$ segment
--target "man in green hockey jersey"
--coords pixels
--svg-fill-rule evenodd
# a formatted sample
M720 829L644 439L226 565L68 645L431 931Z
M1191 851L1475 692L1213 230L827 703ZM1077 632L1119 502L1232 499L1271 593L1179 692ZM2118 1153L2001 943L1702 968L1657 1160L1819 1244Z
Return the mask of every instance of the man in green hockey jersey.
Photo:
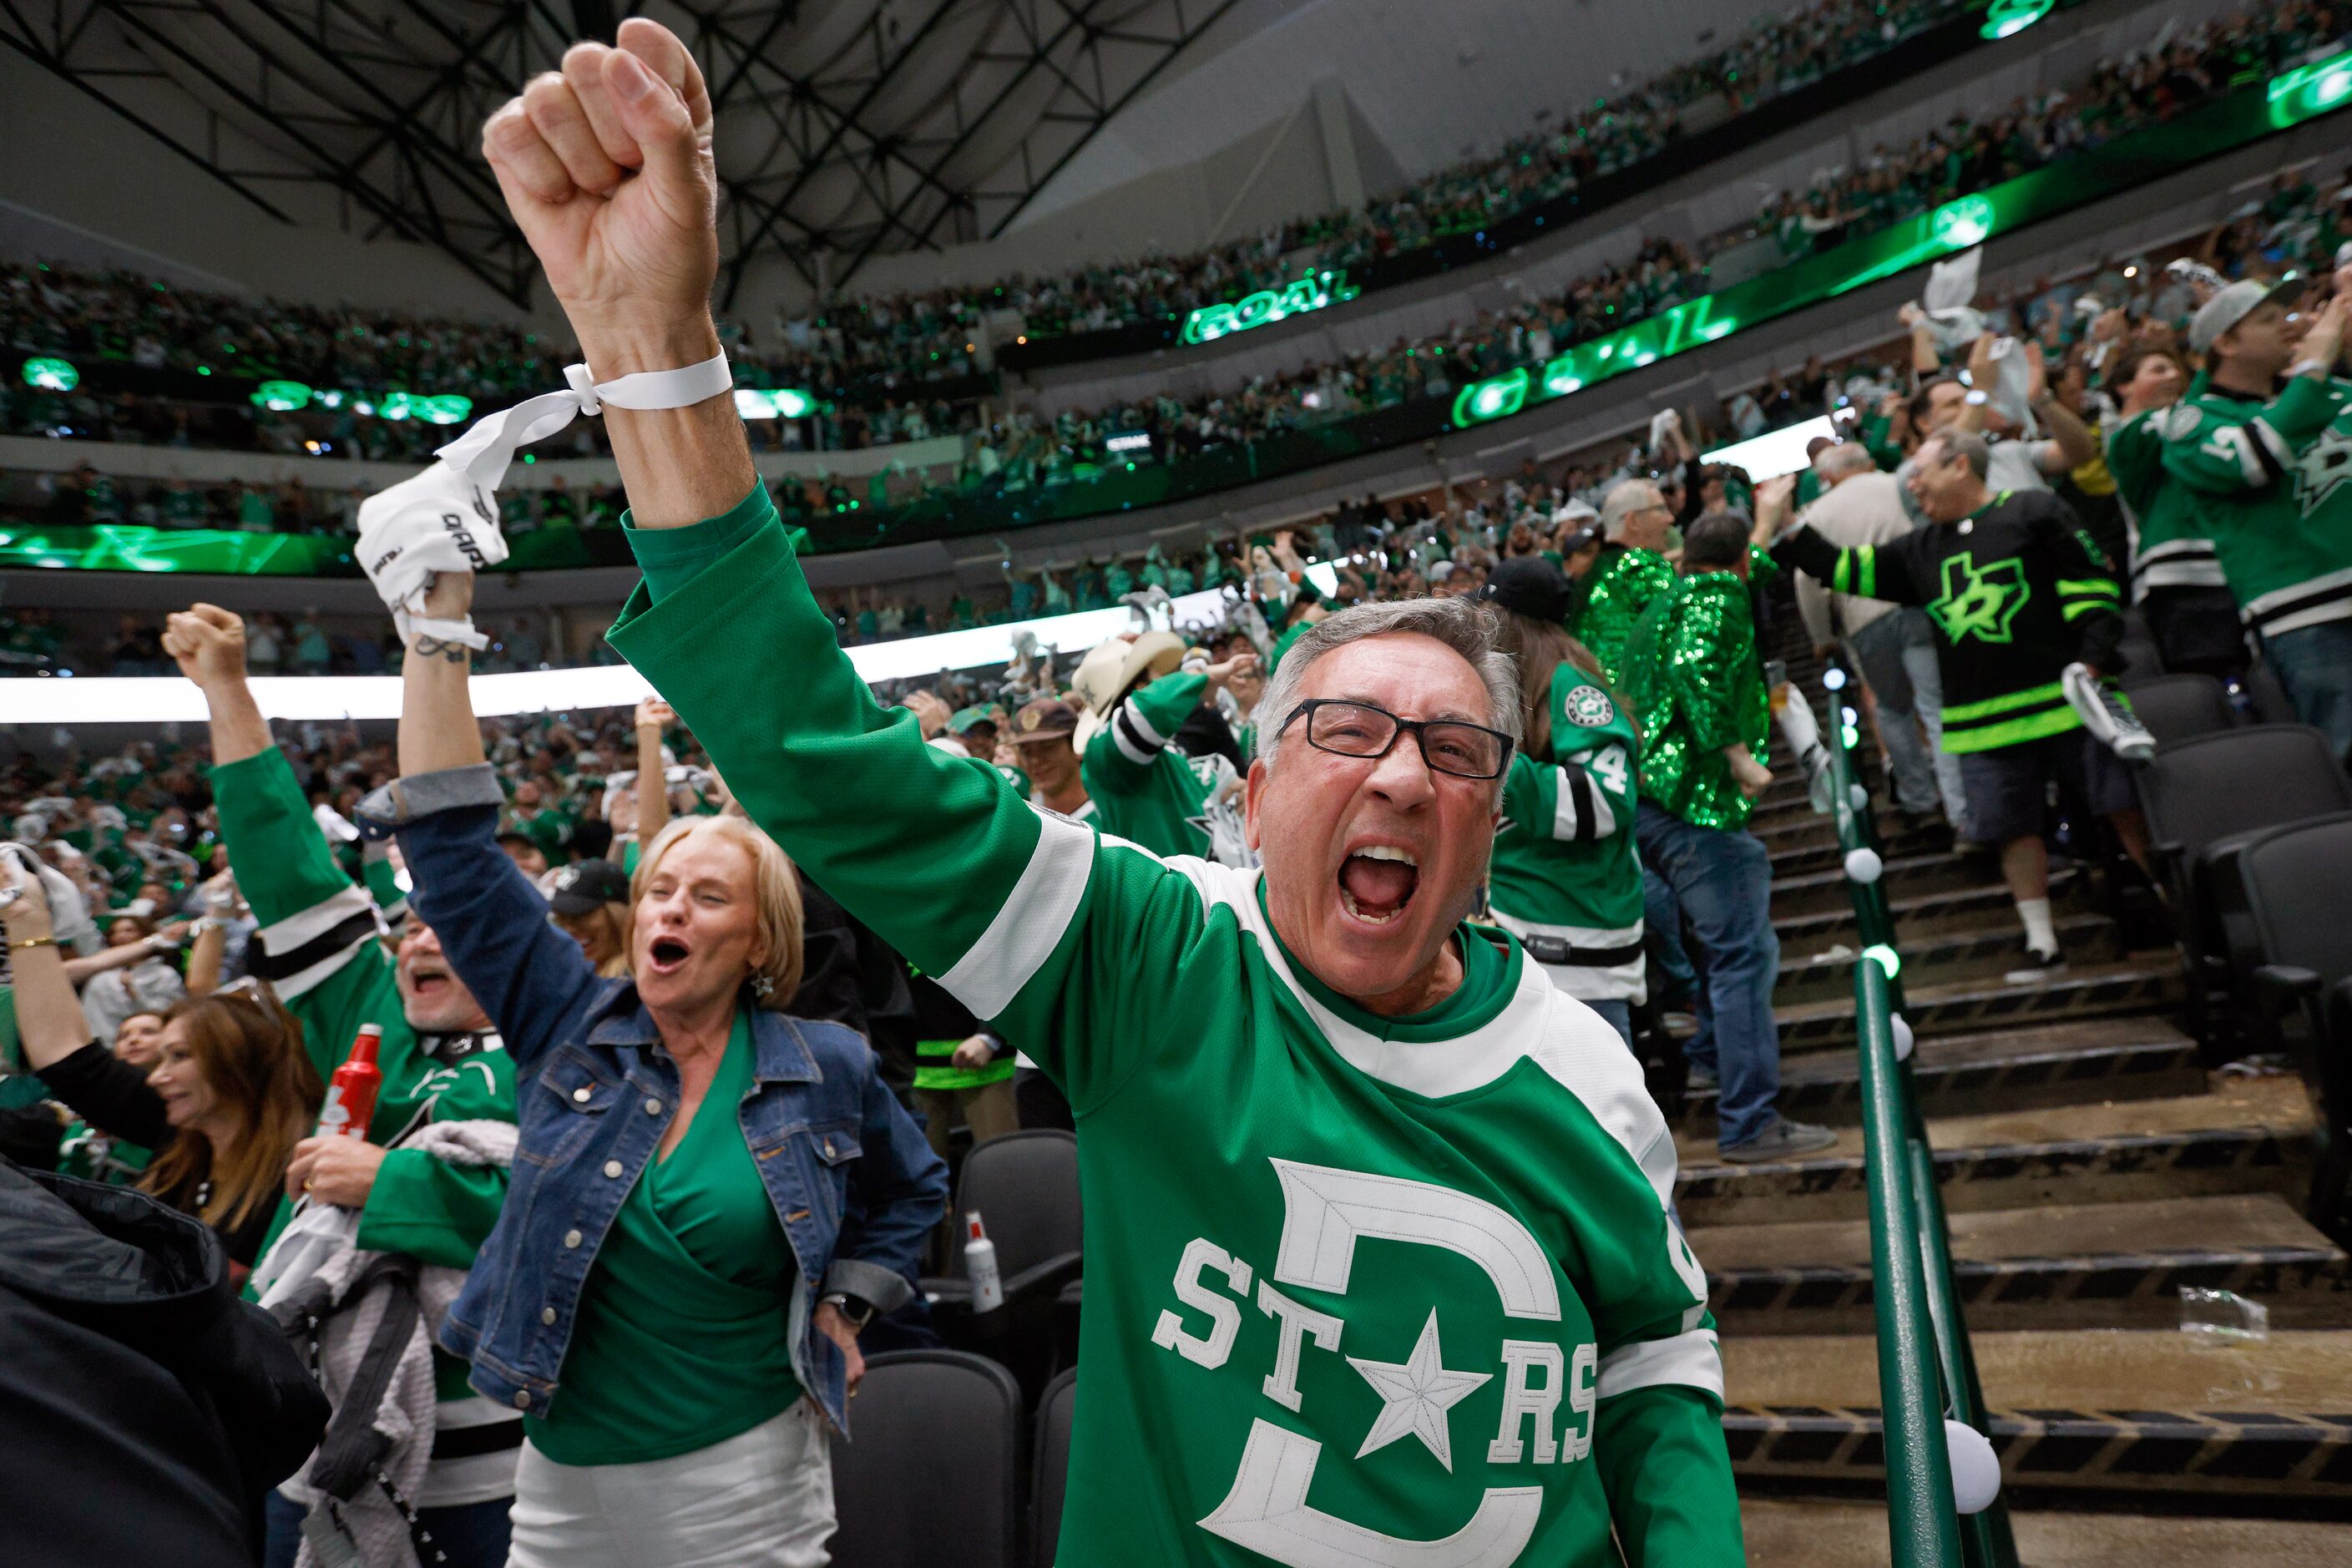
M1960 757L1971 840L2000 846L2002 868L2024 929L2024 955L2009 982L2025 984L2063 974L2066 965L2051 915L2044 825L2048 787L2054 781L2076 805L2109 818L2127 851L2146 865L2146 828L2127 772L2109 746L2094 739L2063 687L2066 669L2078 661L2095 674L2116 674L2122 630L2118 584L2064 503L2045 490L1994 493L1986 483L1990 454L1982 436L1948 427L1927 437L1914 455L1910 486L1930 524L1896 539L1842 549L1802 523L1773 546L1774 558L1843 592L1926 607L1936 626L1945 700L1942 748Z
M2164 473L2188 490L2247 627L2305 722L2324 731L2339 759L2352 753L2352 418L2345 405L2352 384L2335 379L2352 300L2340 294L2305 319L2289 314L2303 290L2299 279L2271 286L2247 279L2221 289L2191 319L2190 345L2208 356L2208 372L2165 418Z
M1654 481L1631 479L1613 487L1604 498L1600 518L1605 539L1599 560L1579 579L1567 629L1591 651L1611 685L1622 680L1625 648L1633 627L1647 608L1672 590L1676 573L1663 553L1671 537L1675 513Z
M1244 832L1241 778L1229 759L1218 753L1187 756L1173 745L1177 732L1204 701L1213 701L1234 673L1257 667L1254 653L1210 665L1196 656L1186 663L1183 641L1170 632L1152 631L1132 638L1113 637L1090 651L1073 676L1073 689L1087 705L1073 742L1082 758L1083 780L1101 830L1164 855L1192 855L1241 867L1255 863Z
M2236 606L2192 490L2168 479L2164 467L2166 432L2191 379L2179 351L2165 344L2144 342L2128 346L2118 357L2106 381L2119 412L2105 431L2105 459L2125 517L2129 542L2129 598L2142 612L2168 670L2202 672L2224 678L2243 672L2248 659Z
M395 953L386 952L376 900L341 872L286 756L276 747L247 679L243 626L235 613L201 604L168 617L163 646L206 698L213 754L211 779L223 839L239 889L259 923L247 961L300 1023L311 1063L323 1083L344 1060L362 1023L382 1027L377 1064L384 1076L364 1140L329 1136L298 1144L289 1178L293 1191L359 1212L356 1247L466 1269L496 1222L508 1184L503 1168L462 1166L390 1143L424 1121L515 1121L513 1069L478 1003L449 968L430 929L409 920ZM522 1434L520 1414L492 1404L468 1388L467 1363L436 1350L437 1448L416 1504L424 1522L459 1568L493 1568L506 1558L508 1509ZM304 1510L292 1481L268 1500L268 1532L291 1553Z
M1059 1555L1067 1563L1530 1568L1606 1563L1699 1568L1741 1561L1738 1508L1720 1427L1721 1373L1701 1270L1668 1213L1674 1143L1620 1038L1555 989L1513 942L1463 924L1485 876L1517 703L1484 607L1448 600L1367 606L1333 616L1295 646L1267 691L1244 819L1263 871L1169 858L1031 808L992 771L941 753L876 703L838 648L755 469L730 399L606 416L647 573L611 636L699 736L747 812L839 900L1060 1081L1076 1111L1090 1223L1079 1400ZM486 128L489 162L598 377L707 363L719 349L706 300L718 259L709 93L685 45L654 22L628 19L614 49L583 44ZM588 125L625 137L616 172Z

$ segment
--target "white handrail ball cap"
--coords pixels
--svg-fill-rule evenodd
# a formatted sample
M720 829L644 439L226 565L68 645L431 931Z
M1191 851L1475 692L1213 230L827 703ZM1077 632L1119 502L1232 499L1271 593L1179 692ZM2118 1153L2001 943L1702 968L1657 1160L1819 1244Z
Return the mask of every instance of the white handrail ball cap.
M1957 1510L1962 1515L1974 1515L1990 1505L1999 1493L2000 1482L2000 1464L1989 1438L1969 1426L1948 1417L1944 1421Z
M1911 1057L1915 1045L1915 1032L1906 1017L1899 1014L1893 1014L1890 1018L1895 1055L1898 1062L1907 1061Z
M1850 881L1865 886L1874 884L1881 877L1884 868L1883 861L1878 852L1865 846L1851 851L1844 857L1844 871Z

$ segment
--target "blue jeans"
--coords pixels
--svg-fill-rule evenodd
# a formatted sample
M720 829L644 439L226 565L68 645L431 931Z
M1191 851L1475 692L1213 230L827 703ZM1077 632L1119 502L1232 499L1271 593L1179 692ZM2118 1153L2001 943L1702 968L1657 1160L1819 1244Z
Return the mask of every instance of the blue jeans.
M1625 1041L1630 1049L1633 1044L1630 1005L1622 998L1585 1000L1585 1005L1611 1026Z
M2352 750L2352 620L2338 619L2261 638L2263 654L2293 704L2301 721L2325 732L2333 753L2341 763Z
M1640 803L1635 832L1643 863L1668 884L1695 940L1694 960L1700 973L1695 1008L1698 1029L1685 1051L1691 1063L1715 1069L1719 1080L1718 1145L1727 1151L1754 1139L1772 1126L1779 1084L1779 1045L1771 1002L1780 950L1769 916L1770 860L1765 847L1752 834L1698 826L1678 819L1645 798Z
M1933 627L1923 610L1904 608L1874 620L1846 640L1856 665L1877 701L1878 731L1885 746L1898 807L1916 816L1932 815L1940 801L1947 821L1957 831L1964 829L1965 797L1958 760L1941 750L1942 704L1940 668Z
M1644 898L1644 942L1651 968L1651 1001L1670 1008L1687 1005L1696 986L1696 972L1682 943L1682 916L1671 886L1654 869L1645 864L1643 868Z
M476 1504L418 1510L420 1521L445 1556L448 1568L504 1568L509 1552L511 1498L500 1498ZM262 1568L294 1568L300 1544L304 1508L274 1489L267 1497L264 1510L267 1533Z

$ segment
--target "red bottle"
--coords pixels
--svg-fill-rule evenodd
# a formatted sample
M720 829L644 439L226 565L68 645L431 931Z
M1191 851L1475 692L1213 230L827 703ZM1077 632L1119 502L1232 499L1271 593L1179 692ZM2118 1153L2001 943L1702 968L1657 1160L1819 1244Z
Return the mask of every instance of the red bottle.
M364 1140L383 1079L376 1059L383 1030L373 1023L361 1026L348 1058L333 1073L323 1101L316 1135L340 1135Z

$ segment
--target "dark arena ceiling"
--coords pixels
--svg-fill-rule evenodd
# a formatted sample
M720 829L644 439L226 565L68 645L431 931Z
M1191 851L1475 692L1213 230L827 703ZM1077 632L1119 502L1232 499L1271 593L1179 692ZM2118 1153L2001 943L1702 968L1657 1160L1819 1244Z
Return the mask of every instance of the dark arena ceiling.
M394 236L439 247L517 304L528 301L536 264L511 225L478 146L480 122L532 73L551 68L572 39L611 36L620 15L645 14L675 28L696 51L713 93L723 195L721 301L730 299L751 264L774 257L812 282L839 287L871 256L984 239L998 234L1080 147L1236 0L806 0L798 4L666 1L624 9L594 0L0 0L0 39L172 145L262 211L287 221L339 223L365 237Z

